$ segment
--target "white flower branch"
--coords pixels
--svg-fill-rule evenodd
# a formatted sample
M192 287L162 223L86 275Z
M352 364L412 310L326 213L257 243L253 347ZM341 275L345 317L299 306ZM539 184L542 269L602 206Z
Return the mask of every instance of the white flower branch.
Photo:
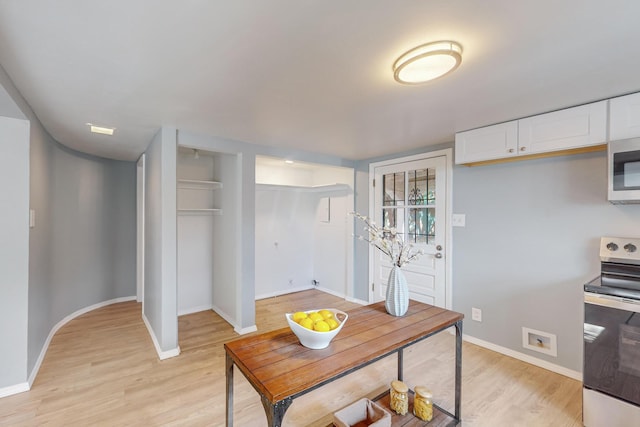
M420 257L425 252L421 249L415 250L414 245L410 243L406 244L402 236L395 228L385 227L378 227L370 218L355 212L350 213L365 223L364 231L368 232L368 238L358 235L358 239L367 242L381 251L387 256L392 264L400 267Z

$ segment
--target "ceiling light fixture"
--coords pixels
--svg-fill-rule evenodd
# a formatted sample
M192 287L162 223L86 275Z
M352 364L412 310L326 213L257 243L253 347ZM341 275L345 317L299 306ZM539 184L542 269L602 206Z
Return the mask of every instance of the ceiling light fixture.
M420 84L443 76L455 70L460 65L462 58L462 47L459 43L452 41L437 41L419 46L408 51L399 57L393 65L394 79L400 83L409 85Z
M285 160L285 163L288 164L294 164L294 161L292 160Z
M90 127L90 132L95 133L107 135L113 135L115 128L111 128L105 127L96 126L90 123L86 123L86 125Z

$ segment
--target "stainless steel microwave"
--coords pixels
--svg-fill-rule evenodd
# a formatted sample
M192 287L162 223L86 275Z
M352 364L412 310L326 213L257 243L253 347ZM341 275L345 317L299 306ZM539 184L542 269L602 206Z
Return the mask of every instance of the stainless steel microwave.
M608 198L611 203L617 204L640 203L640 138L620 140L608 142Z

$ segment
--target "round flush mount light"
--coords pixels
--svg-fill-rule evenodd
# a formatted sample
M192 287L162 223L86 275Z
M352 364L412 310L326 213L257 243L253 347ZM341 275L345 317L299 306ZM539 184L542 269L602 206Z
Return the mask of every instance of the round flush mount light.
M443 76L455 70L460 65L462 58L462 48L459 43L452 41L438 41L421 45L408 51L398 58L393 65L394 79L400 83L409 85L420 84Z

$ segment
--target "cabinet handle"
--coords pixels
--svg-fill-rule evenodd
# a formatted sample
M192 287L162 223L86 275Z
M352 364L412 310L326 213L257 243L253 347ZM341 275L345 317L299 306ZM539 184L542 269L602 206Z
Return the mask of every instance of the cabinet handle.
M509 153L513 153L514 151L514 149L512 148L508 150Z
M524 147L520 147L520 151L526 151L526 147L522 146Z

